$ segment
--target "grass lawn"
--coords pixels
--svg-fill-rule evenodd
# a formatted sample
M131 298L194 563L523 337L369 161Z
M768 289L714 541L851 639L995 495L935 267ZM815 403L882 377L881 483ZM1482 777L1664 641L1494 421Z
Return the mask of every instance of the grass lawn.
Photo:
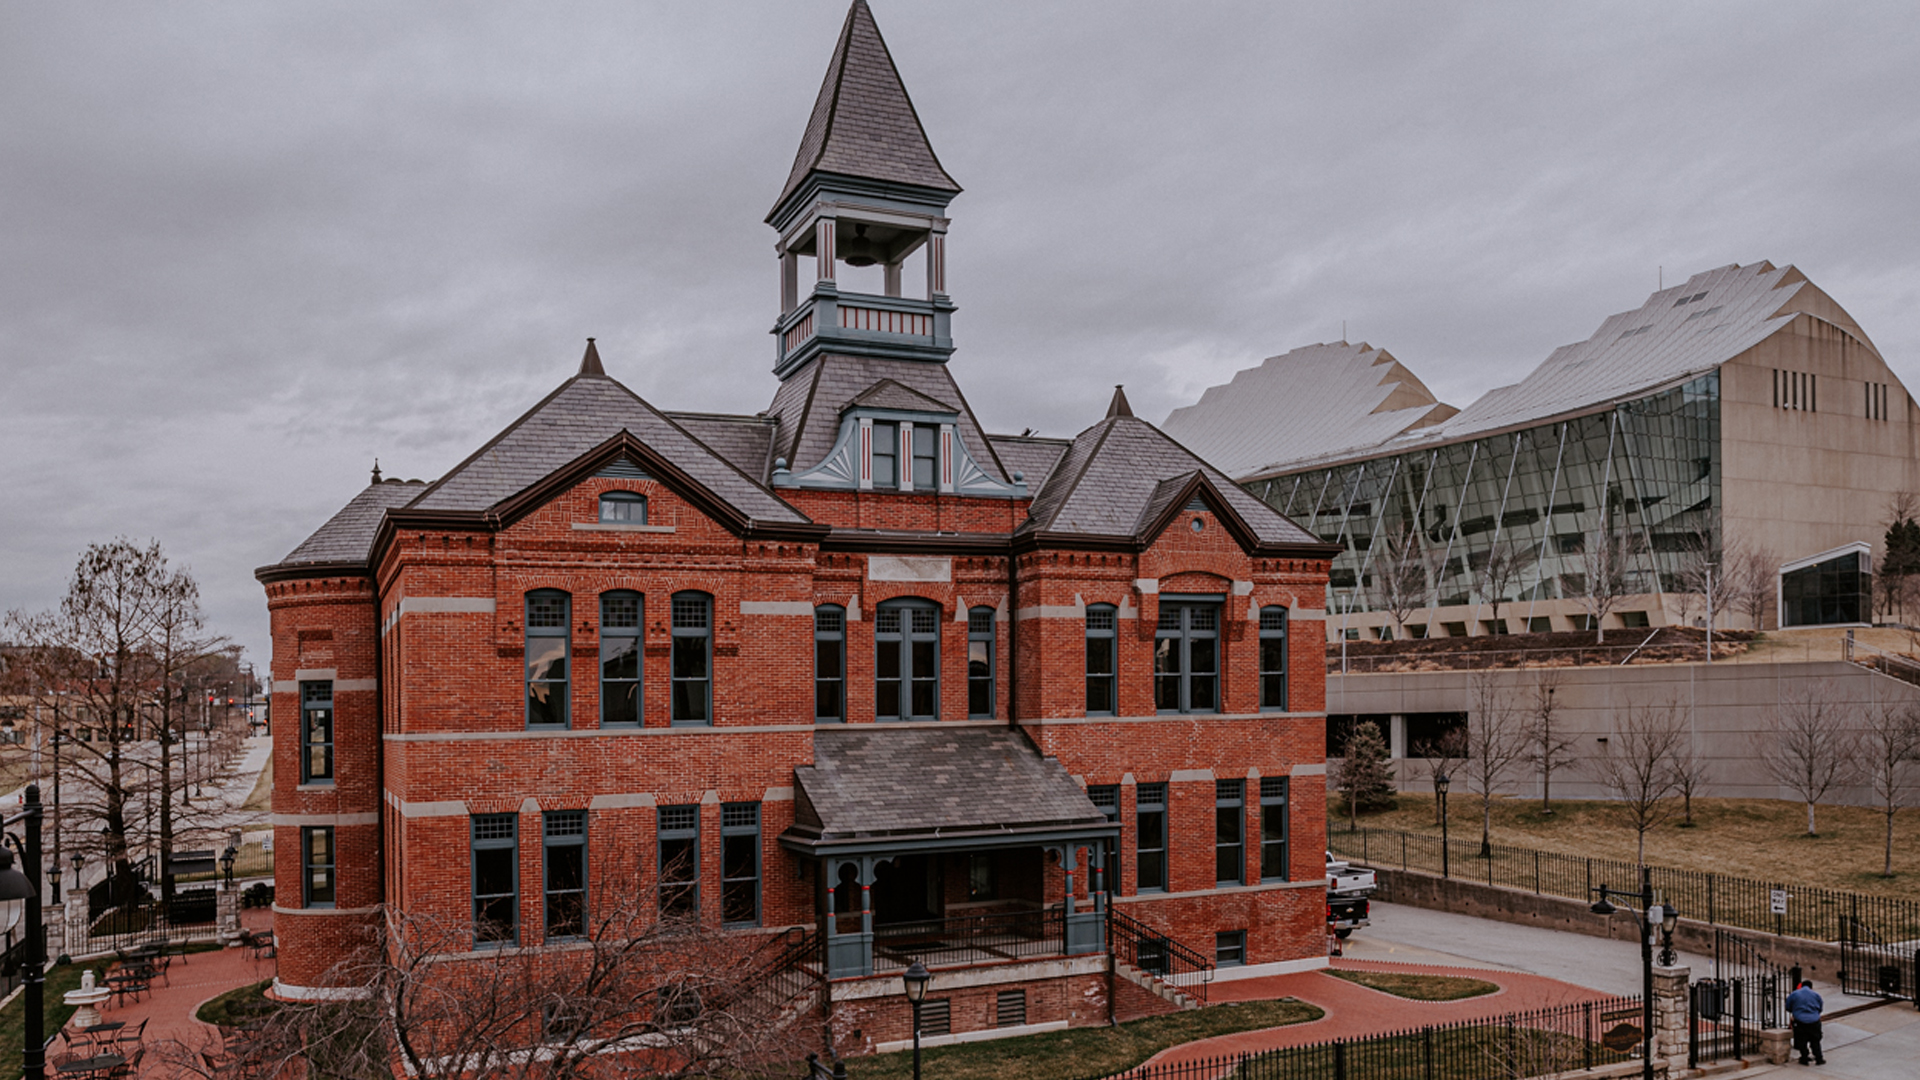
M232 990L203 1004L196 1013L196 1018L203 1022L219 1026L240 1027L257 1020L272 1012L278 1006L263 995L273 981L269 979Z
M1920 809L1905 809L1895 816L1894 879L1881 878L1885 817L1868 807L1818 806L1818 838L1805 836L1805 806L1781 800L1694 799L1694 827L1682 827L1678 818L1647 833L1647 862L1760 880L1829 887L1868 894L1920 898ZM1538 799L1496 798L1492 808L1492 842L1572 855L1634 860L1635 836L1623 808L1605 801L1555 801L1553 815L1542 815ZM1397 810L1361 815L1360 825L1438 836L1431 793L1402 792ZM1448 799L1450 828L1455 843L1479 837L1480 804L1456 783ZM1329 829L1337 834L1347 826L1344 811L1329 800Z
M76 1009L62 1000L64 994L80 986L83 971L91 967L95 972L97 981L104 976L104 966L96 961L83 965L73 964L52 968L47 972L43 988L45 1015L44 1038L52 1036L64 1026ZM17 1070L24 1046L25 1019L24 1014L25 1003L23 994L14 998L0 1013L0 1062L6 1062Z
M1324 1014L1318 1007L1291 999L1271 1001L1231 1003L1140 1020L1114 1027L1090 1026L1036 1035L923 1049L923 1074L947 1080L1059 1080L1063 1077L1096 1076L1127 1070L1167 1047L1218 1035L1288 1025L1317 1019ZM849 1060L848 1075L855 1080L905 1080L913 1075L910 1050Z
M1481 996L1496 991L1499 987L1492 982L1466 977L1327 969L1325 974L1403 998L1422 1001L1451 1001Z

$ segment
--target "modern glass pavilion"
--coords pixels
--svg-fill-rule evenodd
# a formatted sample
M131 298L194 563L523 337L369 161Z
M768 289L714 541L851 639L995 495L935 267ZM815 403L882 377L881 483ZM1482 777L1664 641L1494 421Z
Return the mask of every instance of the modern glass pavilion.
M1408 635L1504 633L1587 628L1596 591L1616 598L1604 626L1662 625L1698 615L1696 573L1734 544L1797 569L1847 545L1865 546L1849 568L1850 603L1830 603L1802 591L1839 574L1799 575L1788 623L1810 612L1872 617L1858 602L1890 494L1920 488L1920 429L1911 400L1852 317L1796 269L1763 263L1710 270L1650 296L1640 308L1610 316L1588 340L1560 347L1521 382L1495 389L1458 412L1434 399L1398 360L1371 345L1342 343L1305 347L1243 372L1167 418L1165 430L1343 552L1334 563L1327 601L1329 635L1387 637L1403 624Z

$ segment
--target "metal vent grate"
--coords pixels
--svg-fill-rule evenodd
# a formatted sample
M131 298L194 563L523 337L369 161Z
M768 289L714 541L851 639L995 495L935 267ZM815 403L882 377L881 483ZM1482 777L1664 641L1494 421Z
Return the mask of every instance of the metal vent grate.
M1021 1026L1027 1024L1027 999L1025 990L1008 990L998 992L996 998L996 1026L1001 1027Z
M951 1006L950 999L925 1000L921 1008L921 1032L924 1037L949 1035L951 1031Z

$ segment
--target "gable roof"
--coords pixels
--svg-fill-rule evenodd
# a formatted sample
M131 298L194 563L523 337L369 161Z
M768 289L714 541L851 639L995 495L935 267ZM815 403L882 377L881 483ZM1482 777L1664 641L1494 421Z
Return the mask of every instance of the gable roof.
M939 163L865 0L853 1L786 183L774 205L776 209L815 171L910 185L954 193L961 190Z
M308 567L336 564L364 564L387 510L401 507L418 497L427 486L420 480L386 479L372 484L357 495L275 566L282 568Z
M852 399L851 405L871 408L921 412L956 412L955 408L902 385L890 378L883 378Z
M994 451L1009 472L1009 477L1018 472L1031 494L1037 496L1042 490L1058 464L1072 446L1072 440L1023 435L988 435L988 440Z
M1020 532L1149 543L1163 525L1169 503L1180 507L1196 492L1207 491L1209 500L1228 513L1254 545L1326 547L1321 540L1239 486L1152 424L1131 416L1109 416L1079 434L1033 503L1030 517Z
M770 477L772 461L772 444L775 422L767 416L666 411L667 416L704 444L751 478L764 485Z
M784 458L796 473L820 463L834 448L843 411L864 394L877 391L879 382L890 382L922 403L896 406L913 410L934 409L957 414L955 428L981 468L997 479L1008 481L1008 476L945 364L824 353L782 382L767 413L777 422L774 456Z
M752 477L614 379L584 375L571 378L429 488L406 508L419 511L488 511L626 432L675 466L691 481L748 521L799 525L809 520Z

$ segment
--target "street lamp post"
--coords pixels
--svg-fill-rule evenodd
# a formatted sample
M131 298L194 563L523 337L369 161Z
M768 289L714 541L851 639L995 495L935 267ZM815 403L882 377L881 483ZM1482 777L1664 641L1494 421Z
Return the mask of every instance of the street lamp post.
M915 960L903 975L905 992L912 1009L913 1075L916 1080L921 1078L921 1057L920 1044L921 1024L920 1020L923 1001L932 976L920 961Z
M24 1080L44 1080L44 927L40 889L42 808L38 784L27 786L23 810L0 821L0 829L24 821L25 844L19 846L25 871L13 869L13 856L7 849L10 835L0 841L0 901L25 900L25 955L23 979L24 1038L22 1063Z
M1672 926L1677 922L1677 914L1670 907L1654 904L1649 867L1641 866L1641 885L1637 897L1641 905L1637 911L1628 906L1638 917L1643 970L1642 1080L1653 1080L1654 1021L1653 1014L1653 961L1652 942L1654 929L1659 926L1669 937L1669 946L1663 955L1663 963L1671 961L1670 935ZM1601 898L1589 908L1593 913L1603 916L1612 916L1619 908L1610 901L1610 897L1635 897L1635 893L1612 889L1604 884L1596 889Z
M1442 859L1443 879L1450 877L1449 845L1448 840L1447 795L1450 784L1450 777L1444 771L1435 776L1434 782L1438 798L1443 839L1442 846Z

